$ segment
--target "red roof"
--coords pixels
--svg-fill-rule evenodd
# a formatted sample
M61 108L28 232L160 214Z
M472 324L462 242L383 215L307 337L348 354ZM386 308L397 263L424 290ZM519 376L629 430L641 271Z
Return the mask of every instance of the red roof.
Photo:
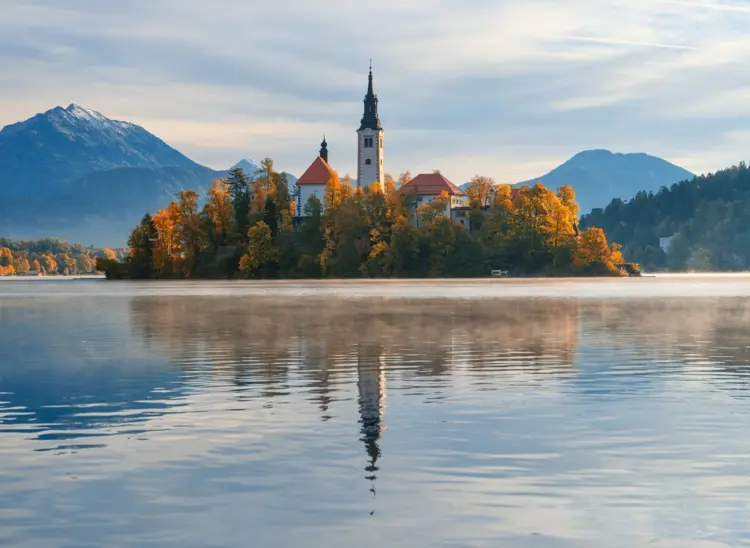
M310 166L298 180L296 184L327 184L331 176L335 174L335 172L325 160L319 156L313 162Z
M437 173L420 174L415 177L408 183L401 187L401 192L406 194L423 195L439 195L442 191L446 191L449 195L466 196L465 192L451 182L441 174Z

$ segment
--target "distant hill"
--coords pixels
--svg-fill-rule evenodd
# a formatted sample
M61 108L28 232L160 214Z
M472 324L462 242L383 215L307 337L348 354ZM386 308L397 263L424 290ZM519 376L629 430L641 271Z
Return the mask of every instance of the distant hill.
M250 159L246 158L240 161L231 167L229 171L239 168L243 170L248 177L253 178L260 169L260 166ZM298 178L290 173L281 171L282 174L286 175L288 184L291 191L294 184L297 182Z
M152 212L165 206L179 190L192 189L203 195L213 180L226 176L229 170L216 171L196 163L141 127L127 122L112 120L99 113L74 104L66 108L58 107L0 130L0 235L17 239L35 239L51 236L92 245L118 247L123 245L130 231L146 212ZM246 158L232 167L240 167L252 177L259 166ZM291 186L297 181L294 176L287 174Z
M254 175L260 168L260 166L248 158L244 158L231 167L229 171L239 168L243 170L248 176Z
M574 188L581 212L585 213L596 207L603 207L615 198L626 199L632 198L638 191L658 191L661 186L669 186L680 181L692 179L694 175L688 171L665 160L642 153L627 154L613 153L607 150L590 150L579 153L547 174L518 184L532 184L539 181L549 188L556 189L564 185L570 185Z
M581 218L581 228L594 226L604 229L609 240L622 244L625 259L641 263L646 270L669 270L673 271L692 270L744 270L750 267L750 169L742 163L735 167L680 183L656 192L639 192L629 201L615 199L603 209L596 209Z

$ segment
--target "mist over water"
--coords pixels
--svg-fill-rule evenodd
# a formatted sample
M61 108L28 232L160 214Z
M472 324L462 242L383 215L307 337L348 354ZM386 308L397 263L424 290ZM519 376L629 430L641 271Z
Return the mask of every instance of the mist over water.
M668 276L625 280L525 280L258 283L224 282L121 283L86 280L3 281L0 287L0 545L31 547L70 546L531 546L729 546L750 545L750 276Z

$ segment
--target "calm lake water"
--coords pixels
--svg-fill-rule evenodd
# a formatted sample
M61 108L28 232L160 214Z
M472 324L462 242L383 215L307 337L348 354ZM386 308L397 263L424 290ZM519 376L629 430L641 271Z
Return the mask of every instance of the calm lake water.
M535 547L736 546L750 543L750 276L667 276L624 280L264 283L214 282L147 283L59 280L0 280L0 547L269 547L504 546Z

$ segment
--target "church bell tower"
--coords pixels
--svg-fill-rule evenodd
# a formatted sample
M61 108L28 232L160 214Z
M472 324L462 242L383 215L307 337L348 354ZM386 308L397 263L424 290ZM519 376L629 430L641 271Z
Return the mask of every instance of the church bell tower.
M383 189L384 181L383 148L383 133L378 114L378 99L374 92L373 83L372 64L370 67L368 89L364 101L364 112L358 132L358 159L357 186L361 188L370 187L377 181Z

